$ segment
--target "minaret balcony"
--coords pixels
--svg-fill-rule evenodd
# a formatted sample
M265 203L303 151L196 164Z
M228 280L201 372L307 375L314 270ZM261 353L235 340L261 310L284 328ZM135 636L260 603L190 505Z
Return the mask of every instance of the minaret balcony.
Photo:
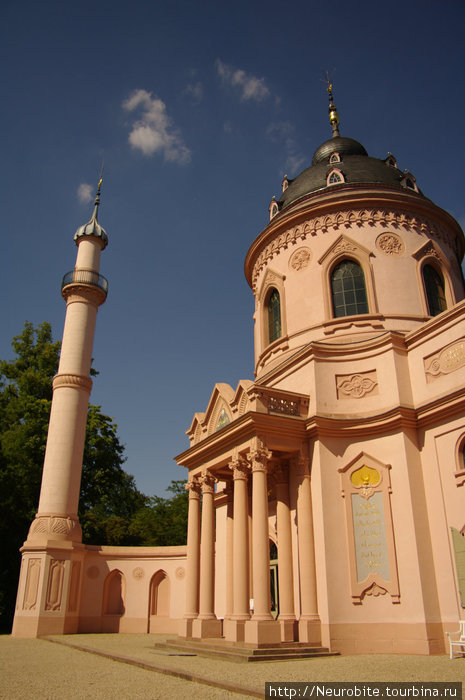
M87 285L99 288L106 296L108 292L108 283L107 279L98 273L92 270L79 269L75 269L66 273L63 278L61 287L62 291L66 287L70 285Z

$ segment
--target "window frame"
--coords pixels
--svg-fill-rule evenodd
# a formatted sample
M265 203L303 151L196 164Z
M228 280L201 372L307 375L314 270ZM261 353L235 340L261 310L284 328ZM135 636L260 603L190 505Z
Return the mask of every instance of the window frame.
M331 267L330 276L331 298L332 316L336 319L343 318L349 316L370 314L366 280L363 268L358 261L350 257L344 257ZM359 269L363 280L363 288L365 299L363 303L366 307L366 311L356 311L353 313L346 313L338 314L337 309L342 307L335 305L335 296L338 292L334 291L334 278L335 272L345 263L350 263ZM342 282L343 309L347 310L346 295L352 290L355 294L358 290L354 286L353 290L349 289L345 289L343 281ZM355 307L359 303L354 299Z

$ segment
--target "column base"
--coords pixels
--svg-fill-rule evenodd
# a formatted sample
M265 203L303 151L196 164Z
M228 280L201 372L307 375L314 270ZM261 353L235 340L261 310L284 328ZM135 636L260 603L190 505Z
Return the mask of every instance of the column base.
M197 618L193 620L192 629L192 637L197 639L212 638L218 638L222 637L222 621L217 619L201 619Z
M281 642L292 642L296 641L297 629L297 624L295 619L278 619L281 631Z
M235 642L244 642L245 638L245 624L249 621L245 619L241 620L225 619L223 622L223 634L224 638L228 641Z
M321 623L319 618L317 615L314 619L300 619L298 623L298 641L304 643L321 645Z
M279 622L274 620L252 620L245 621L245 643L257 645L276 644L281 642L281 632Z
M179 624L178 632L178 636L184 638L188 638L186 639L192 638L192 633L193 623L196 618L183 618Z

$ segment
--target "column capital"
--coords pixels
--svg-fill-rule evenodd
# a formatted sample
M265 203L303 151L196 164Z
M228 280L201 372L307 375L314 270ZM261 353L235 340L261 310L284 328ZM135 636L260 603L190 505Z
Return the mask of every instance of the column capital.
M234 481L238 480L242 480L247 481L250 470L250 466L246 460L242 457L238 456L231 461L228 465L229 469L233 472L233 477Z
M214 494L214 486L217 480L209 470L205 468L202 473L199 479L201 486L202 494Z
M200 499L200 490L201 486L199 480L197 476L196 476L191 479L185 484L185 488L189 493L189 499Z
M247 459L251 465L253 473L258 471L266 473L268 471L267 467L268 463L272 456L272 452L268 450L265 443L260 438L256 437L253 441L250 451L247 455Z

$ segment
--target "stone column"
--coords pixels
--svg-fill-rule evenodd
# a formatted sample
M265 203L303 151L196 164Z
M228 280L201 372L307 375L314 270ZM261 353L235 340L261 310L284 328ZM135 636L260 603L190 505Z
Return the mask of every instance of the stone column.
M234 509L233 532L233 612L230 619L225 623L224 634L226 639L230 641L244 641L244 627L245 621L250 619L249 606L249 577L248 554L248 476L250 468L247 462L242 458L236 455L228 466L233 471L234 485Z
M234 594L233 571L233 530L234 526L233 513L233 485L230 480L226 485L224 491L227 497L226 516L226 610L224 619L230 619L233 613L233 598Z
M193 620L198 616L199 604L199 567L200 545L200 485L198 478L194 477L185 485L189 493L188 518L186 576L186 605L184 617L180 632L180 636L185 637L191 637Z
M245 629L245 642L254 644L275 643L280 642L280 632L279 623L273 619L270 610L270 594L269 589L270 581L269 542L267 470L267 465L271 455L261 440L255 437L252 448L247 457L252 467L252 561L254 612L252 619L246 622Z
M316 575L314 540L310 466L310 461L306 453L301 453L295 460L298 487L297 504L297 520L299 555L301 612L299 623L299 642L321 644L321 625L318 613Z
M274 473L277 502L276 506L277 526L279 601L279 615L278 619L280 624L282 641L295 641L295 613L294 604L293 571L292 542L289 499L289 470L281 465Z
M204 470L200 478L202 493L201 533L200 554L200 583L199 612L198 616L193 622L193 638L221 637L221 622L217 620L214 611L215 538L214 515L214 488L215 478L208 470Z

